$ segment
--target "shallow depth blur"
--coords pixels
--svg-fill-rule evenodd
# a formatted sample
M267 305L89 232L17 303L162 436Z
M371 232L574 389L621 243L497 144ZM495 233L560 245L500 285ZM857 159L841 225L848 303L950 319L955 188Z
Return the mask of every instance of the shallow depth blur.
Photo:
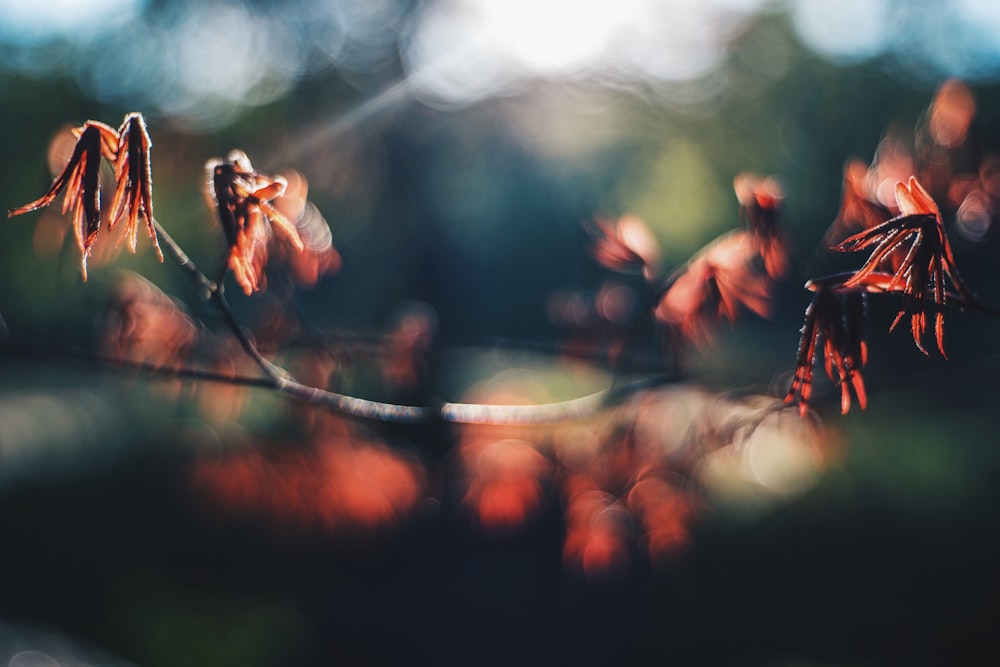
M640 661L780 665L944 664L998 652L989 638L997 596L995 512L1000 465L991 414L1000 320L986 309L947 307L940 336L933 316L922 339L898 295L869 294L864 333L869 358L861 387L817 361L805 414L782 401L792 381L810 280L860 268L867 256L828 248L906 210L895 184L917 174L940 208L961 277L985 305L1000 308L995 222L1000 202L1000 12L990 0L916 3L899 0L531 0L381 0L12 2L0 2L0 209L15 209L41 196L74 153L73 128L142 111L150 136L156 218L211 279L234 264L205 170L244 150L266 186L282 175L286 193L273 204L295 230L271 226L243 265L254 279L225 278L232 310L263 353L313 387L404 405L557 403L667 373L594 415L542 424L390 424L344 417L261 389L136 373L86 362L95 353L161 368L189 366L224 375L257 375L219 313L169 257L162 265L143 230L134 255L104 226L81 278L81 253L62 200L0 223L0 665L262 665L538 662L612 664ZM104 205L113 200L115 173L102 170ZM7 331L52 347L13 345Z

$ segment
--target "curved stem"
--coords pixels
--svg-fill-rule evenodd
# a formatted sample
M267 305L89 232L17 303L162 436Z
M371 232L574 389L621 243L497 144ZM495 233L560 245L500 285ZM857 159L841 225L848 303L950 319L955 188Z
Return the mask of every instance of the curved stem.
M217 283L208 279L197 267L180 246L157 220L153 218L152 222L162 246L181 269L200 287L210 294L214 293L217 289Z
M305 385L287 377L252 377L226 374L185 367L157 365L49 344L10 334L0 340L0 352L21 358L33 354L55 355L105 367L137 371L150 376L187 379L266 389L315 405L326 407L347 416L388 423L411 424L426 424L440 421L459 424L491 424L495 425L540 424L586 419L642 390L678 380L673 375L648 378L565 401L530 405L501 405L449 402L425 406L403 405L360 398Z
M609 389L562 402L531 405L492 405L446 402L439 405L423 406L402 405L370 400L338 393L300 383L284 369L264 357L236 319L226 299L222 281L225 275L225 268L217 281L209 280L157 220L153 224L166 251L181 269L201 288L207 291L208 297L218 309L245 352L266 373L264 378L223 375L179 367L157 367L133 361L105 357L74 350L64 352L76 357L132 369L146 373L266 388L312 404L324 406L348 416L390 423L428 423L436 421L470 424L519 424L552 423L591 417L607 406L632 394L640 389L668 381L676 381L676 377L663 376L622 384L616 380ZM21 340L22 344L34 344Z
M0 338L0 351L22 359L26 356L42 354L68 358L83 362L98 364L105 367L136 371L146 374L169 378L180 378L242 386L265 388L273 388L274 384L269 378L251 377L227 374L186 367L158 365L111 356L80 349L45 343L10 333Z
M211 281L201 272L190 258L157 220L153 219L153 224L162 242L168 253L182 270L200 287L208 292L209 297L222 314L227 324L245 352L264 372L273 382L278 383L290 379L289 372L266 359L260 352L236 319L225 298L222 278L225 274L224 270L217 281Z
M216 289L211 292L211 298L225 319L230 329L247 355L276 383L291 379L290 374L284 369L265 358L260 352L236 319L226 300L221 283L216 283Z
M808 280L805 284L805 288L815 292L820 287L830 288L834 293L841 294L853 292L867 292L873 294L903 294L902 289L898 286L893 287L892 283L893 275L876 271L867 275L874 280L867 283L847 286L846 281L858 273L849 271L831 274ZM973 297L967 297L949 290L945 292L945 304L937 304L932 300L926 299L924 306L933 311L943 310L945 306L952 305L960 309L975 311L1000 319L1000 309L986 304Z
M218 375L190 369L156 367L126 360L87 355L94 361L114 364L152 374L175 376L249 386L264 387L312 404L325 406L347 416L394 423L426 423L436 421L471 424L514 424L549 423L591 417L608 404L650 384L650 379L622 385L615 382L610 389L566 401L539 405L490 405L447 402L437 406L409 406L375 401L337 393L299 383L284 369L265 358L237 321L225 297L223 283L225 269L216 282L208 279L157 220L153 224L167 252L181 269L200 287L206 291L246 353L264 371L266 378ZM83 352L73 351L74 356L86 356Z

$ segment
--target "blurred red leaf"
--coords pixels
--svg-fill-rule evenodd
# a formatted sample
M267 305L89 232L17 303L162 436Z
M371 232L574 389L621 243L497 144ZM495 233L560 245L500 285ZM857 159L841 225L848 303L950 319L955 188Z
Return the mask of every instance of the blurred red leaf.
M588 228L593 239L592 254L599 263L606 268L617 272L630 273L640 272L648 279L652 278L655 274L660 252L659 244L643 220L633 215L624 215L616 221L601 219L595 220L594 225Z
M271 202L284 194L288 182L281 176L269 177L255 171L247 156L241 150L230 151L226 160L212 159L207 162L209 200L216 212L230 248L228 265L237 281L248 296L261 288L260 282L267 255L272 228L279 230L284 238L300 253L305 246L295 227Z
M654 312L657 321L680 334L695 345L702 345L711 339L715 323L722 319L734 322L741 306L761 316L767 317L770 308L769 297L770 282L766 274L757 272L752 264L758 256L757 246L749 232L736 231L719 238L704 249L687 263L683 270L659 299Z
M783 195L780 185L774 177L761 178L754 174L744 172L734 178L734 187L740 206L740 218L744 223L764 264L767 275L773 279L780 277L788 270L788 251L778 223L779 210Z

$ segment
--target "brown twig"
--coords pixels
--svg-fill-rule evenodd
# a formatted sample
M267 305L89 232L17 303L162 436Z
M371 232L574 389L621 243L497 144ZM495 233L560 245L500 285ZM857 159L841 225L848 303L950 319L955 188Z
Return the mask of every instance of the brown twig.
M290 374L264 357L253 342L246 334L233 314L225 297L222 280L212 281L208 279L158 221L154 220L153 224L167 252L180 268L201 288L207 291L209 297L223 316L229 328L247 354L276 384L290 379Z
M298 400L332 409L347 416L388 423L421 424L440 422L470 424L537 424L586 419L640 391L677 380L672 375L647 378L566 401L531 405L501 405L449 402L423 406L403 405L371 400L337 393L303 384L288 377L257 377L220 373L179 366L162 366L106 355L85 350L40 342L9 333L0 342L0 352L17 358L38 354L53 355L113 369L130 370L160 378L179 378L272 390Z

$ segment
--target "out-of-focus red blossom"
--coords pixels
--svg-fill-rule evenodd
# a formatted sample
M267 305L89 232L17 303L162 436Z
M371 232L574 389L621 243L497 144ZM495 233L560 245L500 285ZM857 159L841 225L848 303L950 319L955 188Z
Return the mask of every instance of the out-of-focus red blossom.
M594 297L595 310L598 316L598 329L595 343L606 348L609 361L613 367L617 367L626 351L628 340L629 328L635 317L638 298L632 288L626 285L611 281L606 281L600 287Z
M941 85L913 137L897 128L891 128L881 140L871 166L865 169L861 160L850 160L845 168L844 191L841 210L824 240L830 245L847 235L876 226L900 213L895 200L896 184L914 175L921 184L942 206L948 215L956 213L956 229L967 241L978 242L984 238L991 225L1000 200L1000 193L991 184L991 165L997 164L997 157L985 153L971 132L976 109L975 97L964 83L952 78ZM900 263L906 251L899 249L891 256L893 262Z
M871 229L848 238L833 248L838 251L851 252L874 246L871 254L863 266L844 282L844 288L863 286L867 278L873 274L887 269L893 275L885 291L900 291L904 296L903 305L889 329L894 329L904 315L910 316L912 333L916 346L927 355L921 341L927 326L926 302L929 297L939 308L935 316L935 334L939 351L945 356L943 341L943 313L940 307L946 303L947 284L951 285L963 299L969 302L973 300L972 292L960 277L937 205L912 175L908 182L897 184L896 195L900 215ZM887 261L897 249L909 240L905 257L895 269Z
M654 563L661 563L676 555L690 543L690 523L700 510L702 502L697 496L660 477L645 473L639 473L639 480L631 488L626 497L626 505L639 521L650 559Z
M613 281L605 281L599 287L594 297L594 309L600 320L612 329L620 328L630 323L636 315L637 296L631 288L619 282Z
M758 255L757 244L748 231L736 231L719 238L691 259L683 270L659 299L654 312L657 321L697 345L705 345L711 338L716 321L722 319L734 322L741 306L763 317L768 316L770 308L769 298L770 282L766 274L755 271L754 262Z
M434 310L425 304L410 304L398 314L384 341L380 367L386 380L396 388L405 389L416 387L429 370L427 356L437 328L437 318Z
M893 214L898 214L895 195L895 185L915 172L917 165L914 157L912 142L903 138L901 131L890 129L879 142L874 159L868 170L864 190L872 201L886 208Z
M341 367L338 357L325 349L311 350L307 349L294 355L287 367L295 378L303 385L323 389L329 388L336 373ZM304 402L297 402L288 408L294 413L292 418L303 430L313 433L324 419L334 416L329 413L319 412L312 406Z
M778 220L780 205L783 199L783 193L777 179L770 177L762 178L752 173L741 173L734 178L734 190L740 205L740 216L746 227L764 264L767 275L773 279L781 277L787 271L789 258L787 246L782 235Z
M228 266L247 296L259 290L268 256L268 248L272 235L272 229L276 228L284 239L298 252L304 251L304 244L296 228L271 202L286 193L287 181L281 176L269 177L255 171L246 154L238 150L232 150L225 160L215 158L205 163L208 179L207 195L224 231L229 248Z
M227 424L235 421L240 415L248 388L234 384L219 383L197 385L197 402L201 415L214 424ZM236 347L219 345L207 353L209 358L206 364L208 370L221 375L234 376L253 373L245 356Z
M983 191L991 200L997 200L1000 196L1000 157L992 155L983 160L979 168L978 173L979 180Z
M967 241L980 243L991 229L995 213L1000 207L1000 159L996 156L988 156L981 161L977 173L953 179L948 195L950 201L957 206L955 217L955 230Z
M108 316L106 320L103 341L109 353L115 357L148 364L158 367L170 365L182 365L188 360L199 337L198 327L177 301L169 297L142 276L125 271L112 290Z
M550 464L531 442L513 439L497 440L466 440L459 445L459 456L469 483L462 502L477 515L481 527L490 531L517 529L541 507L543 492L542 481L549 473Z
M317 498L320 516L325 518L330 526L344 525L368 530L386 527L393 524L413 511L421 500L425 484L425 472L417 461L376 443L354 442L347 446L337 443L323 445L319 453L319 474L322 478Z
M568 357L591 354L598 347L597 326L598 320L590 293L585 291L560 289L551 294L547 303L547 312L550 323L559 331L560 351Z
M850 392L852 388L863 411L867 406L867 398L861 370L867 361L867 347L863 337L864 297L865 284L847 288L841 279L827 282L811 282L806 285L817 293L807 309L797 356L794 378L785 399L786 403L797 402L802 416L807 415L812 389L813 369L821 340L823 344L824 367L829 378L841 387L841 409L843 414L848 413L851 403ZM885 286L886 274L871 274L867 280L872 286L872 291L881 291L874 287L874 280ZM844 302L843 309L834 293L843 294Z
M563 548L563 560L567 567L582 573L586 579L596 580L623 575L631 565L631 555L628 540L630 536L628 513L619 501L612 495L596 489L581 491L570 496L566 509L566 532Z
M965 241L978 242L983 240L991 228L995 213L1000 205L1000 158L991 155L983 158L976 173L958 175L953 178L947 192L947 197L950 204L957 207L955 214L955 229Z
M624 215L615 221L599 218L595 220L593 226L588 227L594 242L592 248L593 257L604 267L617 272L628 273L640 272L649 280L655 275L660 255L660 246L646 224L641 218L633 215Z
M39 216L33 231L32 246L36 255L40 257L53 257L58 255L64 245L67 229L65 222L59 215L52 211L48 211Z
M579 290L557 289L549 296L546 309L549 321L559 332L560 345L567 355L585 354L594 348L593 334L596 318L592 302L588 292Z
M283 174L287 184L284 194L273 202L276 209L288 220L292 221L303 244L303 250L289 253L285 246L280 246L282 257L289 267L296 282L305 287L314 286L322 276L338 272L341 267L341 257L333 245L329 224L317 208L308 199L308 182L301 173L291 170Z
M593 489L611 490L625 488L635 473L635 455L630 432L599 432L594 426L578 424L558 426L552 434L552 451L563 472L561 488L567 501L575 493Z
M1000 203L1000 189L998 185L998 167L1000 160L995 154L986 152L973 135L972 125L976 112L976 101L970 89L962 81L951 79L944 82L938 90L926 116L921 155L923 163L917 177L947 210L955 212L955 230L966 240L974 243L982 241L991 227Z
M620 282L610 280L603 282L596 292L559 290L550 297L548 304L549 321L563 333L561 346L567 356L581 355L590 356L600 351L606 354L612 365L617 365L625 351L629 326L636 317L639 298L631 287Z
M831 245L846 235L869 229L878 225L893 217L892 211L879 201L872 188L873 179L869 168L860 159L851 159L845 163L843 171L843 182L840 209L824 240ZM903 255L893 255L890 261L901 262Z
M964 83L956 79L949 79L942 84L936 93L930 108L928 123L928 131L936 143L947 148L956 148L966 141L970 126L976 112L976 104L973 94Z
M659 424L652 428L623 430L606 424L591 427L569 425L558 428L553 435L552 449L562 470L556 478L560 492L566 503L566 536L563 550L564 560L569 568L589 579L599 579L620 574L630 567L633 552L631 546L638 532L651 560L658 563L681 550L689 540L689 527L702 509L702 503L692 492L684 490L682 480L693 473L698 459L678 455L672 443L664 441L663 424L675 425L672 421L650 417ZM678 408L687 418L698 420L688 409ZM637 407L641 414L646 414L646 408Z
M293 374L301 383L311 387L326 388L330 386L332 379L340 364L336 356L325 350L308 350L295 356L290 364L293 370ZM305 408L310 407L306 404Z
M217 508L244 515L260 515L277 523L310 528L319 527L333 531L367 535L390 528L417 509L426 487L426 471L417 459L377 443L360 440L325 439L310 451L292 450L266 455L254 449L228 454L220 460L207 460L197 463L192 474L193 482Z

